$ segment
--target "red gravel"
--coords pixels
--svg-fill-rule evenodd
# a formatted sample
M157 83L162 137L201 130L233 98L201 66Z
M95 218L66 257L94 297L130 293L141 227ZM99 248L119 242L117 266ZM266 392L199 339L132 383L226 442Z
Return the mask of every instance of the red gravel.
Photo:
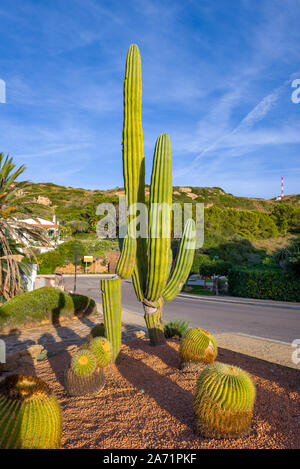
M197 372L183 373L179 371L178 340L169 340L167 344L157 347L151 347L146 340L136 339L123 345L119 364L107 367L105 371L107 382L99 396L70 398L65 393L62 385L64 372L70 360L68 352L62 352L51 358L39 362L35 367L36 374L47 382L56 393L61 404L64 419L63 434L63 448L98 448L105 449L128 448L174 449L219 448L300 448L300 371L270 363L223 349L219 349L218 360L238 366L248 371L256 384L257 394L251 434L247 437L234 440L221 440L205 439L193 433L193 421L192 398ZM27 371L21 368L18 372Z

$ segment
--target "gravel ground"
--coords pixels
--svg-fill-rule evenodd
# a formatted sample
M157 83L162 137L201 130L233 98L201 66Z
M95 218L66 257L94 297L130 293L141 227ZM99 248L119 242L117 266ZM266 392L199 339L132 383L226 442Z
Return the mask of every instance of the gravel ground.
M65 394L63 386L63 376L71 355L77 349L62 352L48 359L38 362L33 369L19 369L18 372L34 373L46 381L54 390L61 404L64 419L63 432L63 448L90 448L111 449L132 448L163 449L230 448L300 448L300 375L299 371L223 349L219 349L218 361L239 366L249 372L256 385L257 394L251 434L247 437L234 440L222 440L204 439L193 432L192 396L197 376L196 372L184 373L180 372L178 354L179 342L175 339L168 341L166 345L151 347L145 339L135 339L122 345L119 363L105 368L106 384L99 396L70 398Z

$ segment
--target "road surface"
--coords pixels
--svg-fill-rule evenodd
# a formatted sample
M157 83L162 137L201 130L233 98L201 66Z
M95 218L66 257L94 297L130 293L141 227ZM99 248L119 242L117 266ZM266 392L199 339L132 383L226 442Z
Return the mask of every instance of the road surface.
M254 336L278 340L289 343L296 339L300 339L300 304L298 310L283 306L274 306L263 304L255 305L247 303L245 299L238 303L228 303L212 298L206 300L201 297L189 297L185 294L177 296L172 302L164 304L164 319L183 319L189 321L191 326L198 326L208 330L213 333L230 332L248 334ZM83 277L77 276L77 292L92 297L96 302L101 304L100 281L100 277ZM143 315L143 309L141 304L137 302L131 280L123 280L122 285L122 307L130 311ZM64 282L67 290L73 290L74 282L73 277L65 277Z

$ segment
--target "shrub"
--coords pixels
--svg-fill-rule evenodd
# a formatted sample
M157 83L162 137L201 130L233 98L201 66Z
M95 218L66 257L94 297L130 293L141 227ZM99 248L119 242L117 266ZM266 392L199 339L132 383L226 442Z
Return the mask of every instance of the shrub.
M75 294L65 293L58 289L51 287L42 287L42 288L18 295L9 301L3 304L0 308L0 328L6 325L20 325L30 321L41 321L46 319L50 319L54 322L58 322L60 316L67 316L78 315L76 316L88 315L96 310L96 305L94 300L86 296Z
M170 338L177 335L177 336L182 337L188 328L189 327L189 323L188 321L180 320L171 320L165 324L164 329L164 334L166 338Z
M84 256L85 252L83 243L76 241L69 241L59 245L56 249L38 255L39 270L39 274L51 274L55 272L56 267L63 266L65 262L74 262L75 256L75 245L78 245L78 261Z
M84 255L94 255L103 256L106 250L118 250L118 243L114 240L101 240L78 241L72 240L61 244L55 249L38 255L37 257L39 265L39 274L50 274L54 273L56 268L62 266L67 262L75 263L75 246L78 245L77 258L79 263L82 259Z
M230 294L234 296L263 299L270 299L280 301L300 301L300 279L294 277L290 274L285 272L279 267L278 268L266 266L258 268L249 269L243 268L234 268L229 271L228 280L228 289Z

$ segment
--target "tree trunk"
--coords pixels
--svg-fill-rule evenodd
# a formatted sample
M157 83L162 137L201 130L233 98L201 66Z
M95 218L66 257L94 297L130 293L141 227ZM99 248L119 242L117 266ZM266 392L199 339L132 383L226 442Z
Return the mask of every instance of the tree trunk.
M150 303L143 303L145 315L144 316L148 331L150 342L152 346L164 344L166 340L164 333L164 326L162 317L163 309L163 300L162 298L158 300L158 306L150 305Z
M219 294L218 283L219 278L218 275L215 279L215 288L216 296L220 295Z

